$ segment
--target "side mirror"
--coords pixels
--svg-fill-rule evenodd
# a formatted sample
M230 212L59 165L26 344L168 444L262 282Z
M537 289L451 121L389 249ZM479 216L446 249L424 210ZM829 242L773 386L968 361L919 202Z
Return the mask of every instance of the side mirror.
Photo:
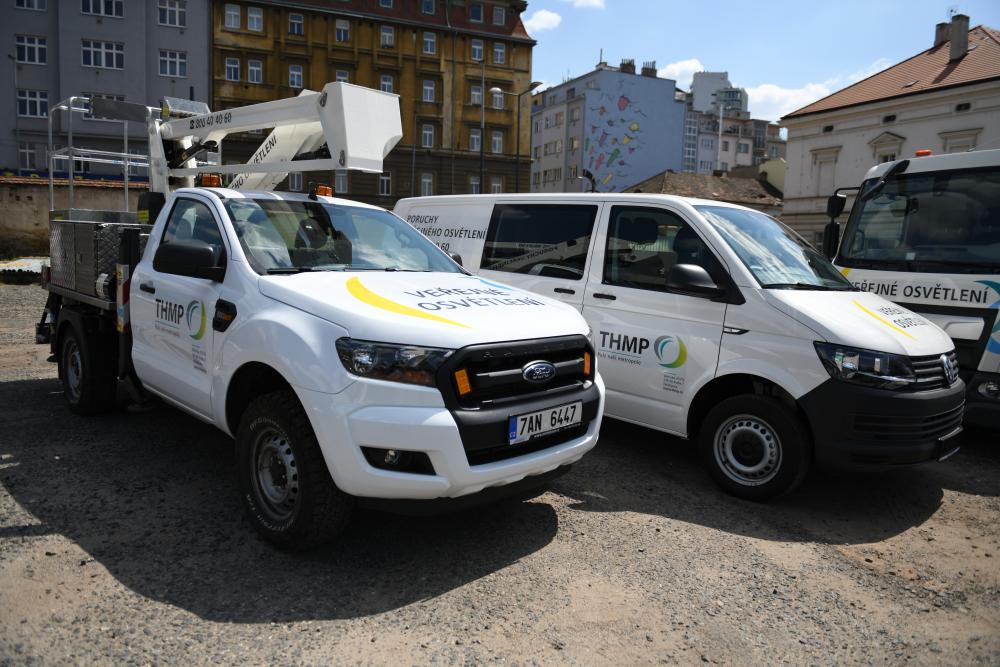
M827 215L831 220L835 220L843 211L846 205L847 197L844 193L835 193L828 198L827 205Z
M153 267L157 272L207 279L217 282L222 282L225 274L225 268L222 264L223 253L221 246L214 245L199 241L180 241L159 245L153 260Z
M716 298L722 296L726 293L726 289L717 285L704 268L698 265L690 264L677 264L670 268L666 278L666 286L668 291L684 295L708 298Z
M836 254L839 245L840 237L840 224L834 221L832 221L824 227L822 245L822 251L825 257L832 260Z
M456 253L448 253L449 257L459 265L464 267L462 258L460 254Z

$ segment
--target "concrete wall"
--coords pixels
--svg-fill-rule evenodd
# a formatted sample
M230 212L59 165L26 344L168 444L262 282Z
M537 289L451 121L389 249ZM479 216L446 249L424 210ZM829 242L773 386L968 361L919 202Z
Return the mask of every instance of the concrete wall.
M48 254L48 234L49 202L47 181L43 179L37 184L10 183L0 178L0 206L4 207L0 218L0 258ZM77 183L74 189L74 204L75 208L106 210L122 210L124 203L124 195L122 187L95 186ZM55 190L55 208L67 208L69 204L68 189L67 185L56 185ZM139 193L146 191L130 187L129 210L136 210Z

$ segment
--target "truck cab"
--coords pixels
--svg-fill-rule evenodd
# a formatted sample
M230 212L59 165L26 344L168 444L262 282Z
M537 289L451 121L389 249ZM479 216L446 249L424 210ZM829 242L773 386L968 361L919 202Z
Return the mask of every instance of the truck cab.
M580 311L592 329L601 373L607 385L607 415L697 442L706 465L718 484L735 495L760 501L792 491L813 465L888 466L943 459L954 452L961 427L965 389L955 370L953 343L929 320L856 287L796 233L762 212L721 202L655 194L567 194L443 196L400 200L394 211L436 242L462 256L466 267L487 280L502 280L535 293L558 299Z

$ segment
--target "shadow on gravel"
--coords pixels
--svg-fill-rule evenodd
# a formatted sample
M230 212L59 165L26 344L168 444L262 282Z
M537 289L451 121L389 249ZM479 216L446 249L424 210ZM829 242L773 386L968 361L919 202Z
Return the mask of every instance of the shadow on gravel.
M502 569L551 543L557 529L556 511L545 503L507 502L482 511L421 520L362 511L345 534L332 546L304 554L281 553L260 540L243 516L233 473L231 440L213 428L164 405L142 414L124 413L82 419L66 410L57 380L38 380L0 383L0 453L7 456L0 467L0 484L42 524L0 528L0 538L58 533L75 542L124 585L146 597L177 606L208 620L240 623L345 618L373 615L437 596Z
M939 509L945 489L982 496L1000 496L1000 448L988 432L972 432L963 435L963 449L948 461L879 472L814 471L798 490L788 496L769 503L755 503L734 498L718 489L702 466L693 444L644 428L609 419L604 422L599 445L578 464L573 473L556 481L553 490L574 499L573 510L604 512L627 511L657 515L741 535L776 541L812 541L831 544L869 543L884 540L922 523Z

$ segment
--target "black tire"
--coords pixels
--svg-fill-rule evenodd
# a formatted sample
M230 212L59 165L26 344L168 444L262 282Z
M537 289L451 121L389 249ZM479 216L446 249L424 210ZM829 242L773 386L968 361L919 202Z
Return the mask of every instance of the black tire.
M59 368L65 395L70 410L80 415L91 415L110 411L116 407L117 379L114 370L113 361L108 354L102 354L102 348L99 341L90 338L78 331L75 325L69 324L60 341Z
M789 493L803 481L811 465L812 459L811 438L807 427L795 413L778 400L770 397L747 394L726 399L710 410L701 426L699 438L699 447L701 455L715 482L728 493L749 500L764 501Z
M237 468L242 499L249 518L255 529L269 542L282 549L299 550L311 548L330 541L343 531L350 519L355 500L337 489L331 477L314 432L306 414L293 391L289 389L263 395L251 402L242 416L236 439Z

